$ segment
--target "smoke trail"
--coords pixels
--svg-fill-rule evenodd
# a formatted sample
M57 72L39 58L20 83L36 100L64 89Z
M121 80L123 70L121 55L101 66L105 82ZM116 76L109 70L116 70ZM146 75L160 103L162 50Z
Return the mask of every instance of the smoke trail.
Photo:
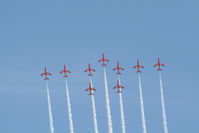
M140 97L141 109L141 113L142 123L143 133L147 133L146 123L144 109L144 103L142 91L141 78L140 74L138 75L139 79L139 83Z
M50 129L50 133L54 133L54 128L53 117L51 103L49 91L48 82L47 80L46 84L47 92L48 106L49 115Z
M108 86L106 72L106 67L104 67L104 75L105 89L106 103L106 109L107 113L108 123L107 122L109 133L113 133L112 122L111 115L110 104L109 99Z
M96 133L100 132L98 130L98 126L97 119L96 110L95 99L94 95L91 95L92 104L93 114L93 120L95 133ZM93 87L92 80L91 76L90 78L90 82L92 87Z
M162 79L161 72L159 72L160 82L160 87L161 97L162 111L163 123L164 129L164 133L168 133L167 120L166 113L165 104L164 95L163 88Z
M65 77L66 89L67 102L68 108L68 117L69 121L70 133L74 133L73 121L72 116L71 105L69 92L67 79Z
M122 133L126 133L126 131L125 126L126 128L125 123L124 111L123 102L122 93L119 93L120 109L121 117L121 123ZM119 85L121 81L120 82L120 78L118 75Z

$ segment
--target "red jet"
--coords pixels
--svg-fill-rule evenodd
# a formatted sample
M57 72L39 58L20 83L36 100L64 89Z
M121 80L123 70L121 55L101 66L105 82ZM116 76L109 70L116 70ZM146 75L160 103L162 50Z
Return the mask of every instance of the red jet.
M49 80L48 75L51 76L52 74L47 72L47 68L45 67L44 73L43 73L39 76L45 76L44 80Z
M102 66L108 66L104 63L107 62L111 62L109 60L105 58L104 54L102 54L102 59L101 59L97 62L102 62L103 63Z
M89 91L90 92L89 95L94 95L93 92L94 91L96 91L96 89L92 88L90 81L89 83L89 88L85 89L85 91Z
M137 68L138 69L137 72L138 73L142 71L140 69L145 67L141 65L140 66L139 60L137 60L137 65L133 67L133 69Z
M117 70L117 73L115 74L121 75L121 74L120 70L124 70L124 68L120 67L119 62L117 62L117 67L112 70L115 71Z
M158 60L157 64L154 65L154 67L158 67L157 71L162 71L161 66L166 66L163 64L161 64L159 57Z
M116 89L117 88L118 89L117 93L122 93L121 89L125 88L124 87L120 85L120 83L118 79L117 81L117 85L112 89Z
M85 70L85 72L89 72L88 76L93 76L92 73L92 72L96 72L95 71L92 67L91 69L91 65L89 63L88 65L88 69Z
M60 74L64 73L64 77L68 77L67 73L71 73L68 69L67 71L66 65L64 65L64 69L60 72Z

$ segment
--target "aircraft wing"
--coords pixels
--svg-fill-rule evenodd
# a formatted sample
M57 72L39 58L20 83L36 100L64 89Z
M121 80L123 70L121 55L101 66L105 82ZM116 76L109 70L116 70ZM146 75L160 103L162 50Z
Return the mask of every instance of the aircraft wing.
M112 88L115 89L118 87L116 86L114 87Z
M91 89L91 90L96 91L96 89L92 88Z
M133 67L133 69L137 68L137 65Z
M109 62L108 58L107 60L106 58L105 61Z
M125 69L121 67L118 69L123 70Z
M102 59L101 59L97 62L102 62L104 60Z
M154 67L155 67L159 64L155 64Z
M39 76L44 76L46 74L44 73L43 73Z
M65 72L63 71L59 72L61 73Z
M113 71L117 70L117 67L113 69Z
M125 87L121 86L119 87L123 88Z
M67 70L68 73L71 73L71 71Z
M94 68L93 70L92 68L91 71L95 72Z
M47 73L49 75L53 75L51 73Z

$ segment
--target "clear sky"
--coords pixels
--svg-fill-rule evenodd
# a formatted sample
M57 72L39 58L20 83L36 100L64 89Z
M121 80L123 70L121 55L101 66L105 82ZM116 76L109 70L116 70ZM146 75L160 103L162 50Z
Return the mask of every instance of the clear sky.
M82 1L78 0L73 1L61 0L54 1L50 0L34 0L30 1L20 0L9 0L0 2L0 71L0 133L49 133L48 111L46 94L45 81L39 76L43 71L45 65L53 75L49 83L55 126L55 133L65 133L69 132L67 115L65 91L63 77L58 73L63 67L65 63L72 72L69 79L69 86L71 98L75 130L76 133L93 133L91 99L84 90L88 87L88 79L87 74L82 71L87 68L87 63L91 63L96 72L94 78L94 86L97 90L96 95L97 113L100 133L107 133L104 89L102 68L97 62L103 52L111 62L109 64L107 68L114 133L121 133L119 111L119 99L117 93L111 88L115 85L116 77L112 69L118 60L125 69L121 78L122 83L126 88L123 93L124 99L125 116L127 125L127 133L142 133L141 125L138 82L137 76L132 67L136 63L136 59L140 59L145 68L142 74L142 78L145 106L147 127L149 133L163 133L158 74L152 66L156 61L159 56L166 65L163 75L168 121L168 125L170 133L194 133L199 132L198 119L199 121L199 98L198 81L199 65L198 60L199 40L198 35L199 11L198 6L199 2L195 0L168 0L164 1L156 0L145 1L135 0L96 1L86 0Z

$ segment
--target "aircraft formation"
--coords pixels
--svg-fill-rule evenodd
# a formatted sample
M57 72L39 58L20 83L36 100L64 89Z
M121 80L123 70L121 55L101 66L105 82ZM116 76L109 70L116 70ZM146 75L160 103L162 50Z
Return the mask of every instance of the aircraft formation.
M117 66L113 69L113 71L117 71L116 75L117 74L119 75L123 74L120 72L125 69L121 67L120 66L119 62L117 62ZM141 69L145 68L143 67L145 66L140 65L140 61L138 60L137 59L137 64L132 68L135 69L137 68L137 72L136 70L137 73L141 73ZM164 66L166 66L160 62L160 58L158 58L158 60L157 64L156 64L152 66L157 67L157 71L163 71L161 67ZM89 73L88 76L93 76L92 72L96 72L95 69L91 68L91 64L88 64L88 68L83 72L87 72ZM52 74L48 72L47 73L47 69L45 66L44 71L40 76L45 76L44 80L49 80L48 76L52 76ZM101 59L97 62L101 63L102 61L102 66L107 66L106 62L110 62L109 60L105 58L104 53L102 56L102 59ZM64 77L70 77L66 74L71 73L66 67L66 65L64 65L64 69L60 72L60 74L64 74Z
M160 67L164 67L165 65L160 62L160 58L158 58L158 60L156 64L152 66L157 68L157 71L162 71L164 70ZM141 65L139 60L137 60L137 64L133 67L133 69L137 69L136 71L137 73L141 73L142 71L140 70L144 68L145 67ZM93 74L92 73L97 71L91 67L91 64L88 64L88 68L83 72L88 72L88 76L93 76ZM121 71L125 69L121 67L119 63L120 62L117 62L117 66L113 69L113 71L117 71L118 72L115 74L120 75L122 74ZM98 62L103 64L100 66L104 66L104 67L108 65L105 63L110 62L109 60L105 58L104 54L102 54L102 57ZM44 80L49 80L49 77L47 76L52 76L52 74L48 72L46 67L45 66L44 71L40 76L45 76ZM64 65L64 69L60 72L60 74L64 74L65 79L66 78L69 77L67 74L72 72L70 71L66 68L66 65ZM117 80L117 87L121 85L119 84Z
M122 133L126 133L126 129L124 115L122 92L122 91L125 87L121 85L120 80L120 76L122 73L121 71L125 70L120 65L118 61L115 68L112 70L116 72L116 74L118 79L116 84L113 88L113 89L117 89L117 91L120 101L121 124ZM104 73L105 93L106 107L107 115L107 119L108 133L113 133L112 125L111 112L109 98L107 81L106 72L106 67L108 62L111 62L104 56L106 55L102 54L102 58L98 61L104 68ZM94 93L97 90L93 87L92 80L93 72L97 71L91 67L91 64L88 64L88 67L84 72L88 73L88 76L90 79L88 86L88 88L84 91L88 92L91 97L93 113L93 121L95 132L93 133L99 133L98 128L97 122L97 118L95 106L95 102ZM136 69L136 73L138 73L139 82L140 102L142 123L143 133L147 133L147 128L145 120L144 107L144 103L142 91L140 74L144 68L143 64L142 66L139 60L137 60L137 62L135 66L133 66L133 69ZM72 72L64 65L64 67L62 71L60 71L60 74L63 74L66 82L66 92L67 96L68 112L69 121L70 133L74 133L74 130L72 116L71 106L69 93L67 79L69 77L68 74ZM50 103L51 104L50 100L48 84L49 76L52 76L52 74L48 72L46 66L43 73L39 76L44 76L44 80L46 81L47 85L48 100L49 112L49 117L51 133L54 133L53 117ZM161 73L160 74L160 84L161 92L162 112L164 129L164 133L168 133L168 132L165 107L163 91ZM157 63L153 65L159 72L163 71L162 67L166 66L165 65L161 63L160 59L159 57Z

